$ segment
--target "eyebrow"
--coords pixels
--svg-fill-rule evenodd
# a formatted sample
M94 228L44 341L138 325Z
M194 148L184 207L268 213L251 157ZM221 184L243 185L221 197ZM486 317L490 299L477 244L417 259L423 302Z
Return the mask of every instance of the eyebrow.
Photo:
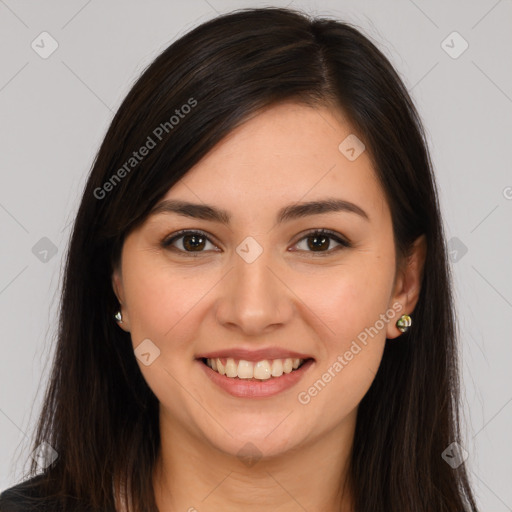
M335 198L329 198L321 200L291 204L279 210L276 219L277 224L309 216L335 212L346 212L356 214L368 221L370 220L368 214L361 208L355 204L347 201ZM164 213L174 213L183 216L198 219L213 221L226 225L230 225L231 214L226 210L205 204L197 204L175 199L170 199L159 202L151 211L149 216L152 216Z

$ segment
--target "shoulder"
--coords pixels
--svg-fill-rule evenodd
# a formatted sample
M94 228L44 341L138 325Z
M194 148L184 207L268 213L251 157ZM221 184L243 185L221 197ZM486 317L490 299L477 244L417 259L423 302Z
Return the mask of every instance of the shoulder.
M53 497L49 497L41 491L41 483L45 475L41 474L11 487L0 493L0 512L91 512L89 505L70 496L60 499ZM109 510L108 512L115 512Z
M32 478L7 489L0 494L0 512L43 512L51 510L59 510L55 503L41 495L38 483L42 480L42 474Z

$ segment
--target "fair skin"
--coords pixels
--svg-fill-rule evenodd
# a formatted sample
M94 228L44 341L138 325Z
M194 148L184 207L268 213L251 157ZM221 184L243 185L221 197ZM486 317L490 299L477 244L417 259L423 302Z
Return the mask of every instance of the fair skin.
M341 492L341 484L346 479L358 405L376 376L385 345L402 334L394 324L401 314L412 314L418 298L426 249L424 237L419 237L407 261L395 272L396 259L390 211L366 151L351 162L337 147L353 130L338 110L285 103L264 110L234 130L170 189L164 198L211 205L230 212L230 225L163 212L150 217L126 238L119 266L112 275L113 286L120 303L123 321L120 327L130 333L134 349L148 338L161 352L148 367L137 359L141 372L160 403L161 447L153 479L157 505L161 511L248 511L274 510L281 512L353 511L351 491ZM251 349L276 346L310 355L315 360L298 383L275 396L259 398L232 397L206 377L197 354L235 347ZM328 212L276 223L277 212L285 206L328 198L342 199L358 206L368 217L349 211ZM306 404L298 400L299 393L304 393L330 369L364 330L374 325L379 329L353 358ZM160 243L181 229L200 230L209 236L197 251L188 237L176 240L171 247L163 248ZM353 245L345 248L332 239L315 251L308 230L330 229ZM235 251L246 237L252 237L264 251L250 264ZM261 458L251 465L236 454L249 442ZM381 327L378 321L390 308L395 316Z

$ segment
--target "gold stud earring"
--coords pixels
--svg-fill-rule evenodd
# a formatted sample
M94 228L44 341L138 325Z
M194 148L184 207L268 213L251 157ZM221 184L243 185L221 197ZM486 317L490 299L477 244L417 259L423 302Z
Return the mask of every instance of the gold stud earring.
M122 316L121 311L118 311L114 316L115 320L119 323L122 323Z
M403 333L407 332L412 324L412 322L411 317L405 314L404 314L397 320L396 325L399 330Z

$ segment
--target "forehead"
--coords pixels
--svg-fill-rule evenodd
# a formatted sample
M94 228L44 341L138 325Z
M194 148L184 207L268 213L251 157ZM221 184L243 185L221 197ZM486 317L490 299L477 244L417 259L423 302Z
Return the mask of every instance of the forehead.
M240 125L221 141L176 184L169 190L164 199L179 199L221 205L227 209L248 211L253 215L264 209L276 209L286 203L309 201L327 197L336 197L360 204L362 209L382 208L383 192L378 182L368 154L364 149L356 159L347 158L345 141L358 141L352 127L341 111L334 111L325 107L311 107L293 103L285 103L265 109Z

